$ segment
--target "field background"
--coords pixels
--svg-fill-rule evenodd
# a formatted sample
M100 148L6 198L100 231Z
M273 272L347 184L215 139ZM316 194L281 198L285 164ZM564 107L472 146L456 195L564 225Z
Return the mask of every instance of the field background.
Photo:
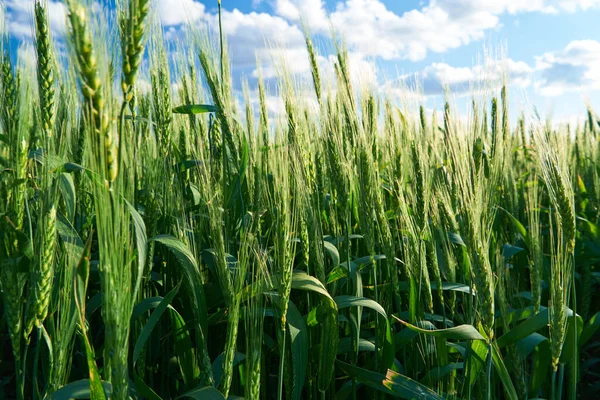
M585 399L600 393L599 285L600 281L600 122L591 107L580 124L564 125L541 119L532 107L511 120L508 80L474 90L467 115L458 112L449 94L442 110L429 110L407 91L401 102L353 79L349 52L342 37L333 37L333 74L324 74L308 26L303 38L312 81L296 80L288 58L277 59L277 88L267 88L259 65L256 87L245 81L242 100L236 97L225 35L190 25L174 50L168 46L151 0L120 0L116 12L94 10L81 0L67 0L67 53L58 52L44 1L33 7L34 61L11 57L11 44L3 33L0 73L0 271L2 318L0 322L0 395L7 398L284 399L445 399ZM278 117L269 113L267 98L275 93L284 105Z

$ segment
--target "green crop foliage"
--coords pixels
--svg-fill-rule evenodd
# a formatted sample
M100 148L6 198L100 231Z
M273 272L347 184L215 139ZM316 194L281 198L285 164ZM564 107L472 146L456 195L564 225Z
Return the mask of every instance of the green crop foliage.
M557 127L524 114L511 125L506 85L473 100L471 117L465 122L448 101L439 117L419 105L401 105L352 79L347 50L337 42L333 74L322 72L317 47L304 26L312 85L295 80L282 61L275 89L263 80L259 64L256 85L243 81L243 97L234 91L225 38L192 26L172 54L150 0L118 0L115 15L91 9L88 1L66 0L68 62L61 56L49 29L46 2L39 0L31 11L36 43L36 62L12 61L5 32L1 32L0 98L0 399L225 399L460 399L591 398L600 391L600 314L600 123L591 109L583 126ZM277 93L284 106L280 115L269 114L268 100Z

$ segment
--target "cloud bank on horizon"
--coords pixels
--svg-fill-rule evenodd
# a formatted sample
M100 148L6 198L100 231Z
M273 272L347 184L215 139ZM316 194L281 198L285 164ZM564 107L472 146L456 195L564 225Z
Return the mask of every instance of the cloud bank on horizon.
M409 0L401 2L394 0L223 0L223 26L231 52L234 73L251 77L257 77L256 60L260 61L264 78L277 77L276 58L284 54L289 71L298 76L309 75L309 65L304 44L303 23L316 38L330 38L332 30L342 38L349 51L351 66L356 76L376 81L384 91L416 85L424 97L440 96L446 89L456 95L467 94L482 83L499 85L507 78L512 86L541 101L562 96L584 96L593 104L600 104L600 38L594 27L574 26L571 20L590 15L600 16L600 0ZM213 27L217 25L216 0L155 0L157 13L167 32L175 36L184 30L187 23L202 23ZM14 39L28 40L32 36L31 13L34 0L4 0L9 33ZM490 36L503 39L508 49L517 48L527 55L520 58L511 58L503 54L481 62L474 62ZM65 35L65 5L59 0L49 0L51 27L57 39ZM519 37L518 32L527 26L543 26L547 24L549 42L541 46L526 35ZM331 51L323 50L318 61L326 72L333 64ZM566 25L552 41L553 30L562 24Z

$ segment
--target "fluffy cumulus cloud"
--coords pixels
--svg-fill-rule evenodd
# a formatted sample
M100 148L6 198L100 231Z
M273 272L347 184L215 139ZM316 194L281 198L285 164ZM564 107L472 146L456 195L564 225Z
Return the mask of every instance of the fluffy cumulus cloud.
M274 0L272 3L275 14L297 23L301 21L307 25L311 29L317 31L324 31L328 30L330 26L324 4L322 0Z
M419 9L415 9L399 14L393 12L380 0L347 0L338 2L335 9L327 14L323 0L271 0L276 14L292 22L297 22L300 15L315 32L328 33L331 25L340 32L352 50L364 56L380 57L385 60L408 59L415 61L424 59L429 52L441 53L483 38L486 32L500 27L500 16L507 13L512 14L528 12L538 12L555 13L561 11L570 12L600 6L600 0L431 0Z
M262 65L264 78L275 78L283 66L292 74L310 79L310 69L302 31L303 22L313 34L329 36L332 26L348 46L352 78L357 83L373 82L377 80L375 64L376 60L421 60L431 53L442 53L484 38L488 31L499 28L501 15L534 12L554 13L578 11L600 6L600 0L433 0L421 3L417 8L401 13L392 12L382 0L339 0L332 9L327 9L325 0L253 0L255 5L269 5L268 12L246 12L228 8L223 11L224 31L227 36L234 68L240 68L256 77L258 73L255 68L257 59ZM424 95L441 94L445 87L458 94L483 86L498 85L506 76L513 85L521 87L529 86L535 77L535 86L542 94L555 95L571 90L600 89L600 43L595 41L574 41L560 51L550 52L538 57L534 68L524 63L508 59L494 62L486 62L484 66L458 68L444 63L435 63L416 74L402 76L395 82L405 86L414 86L416 82ZM214 9L210 9L198 0L157 0L156 9L162 23L168 30L178 32L186 23L201 24L216 28L218 22ZM8 30L16 38L27 38L33 35L32 15L34 0L4 0ZM52 31L60 38L66 31L66 10L62 1L49 0L49 12ZM334 58L325 52L317 58L324 75L332 74Z
M434 63L415 73L403 75L397 80L386 84L386 88L393 92L406 93L407 88L416 89L425 96L442 94L446 90L458 95L472 92L473 90L497 88L505 81L517 88L533 87L541 94L545 96L558 96L568 92L588 92L594 90L600 90L600 42L593 40L580 40L571 42L563 49L546 53L535 58L536 62L533 66L521 61L516 61L509 58L497 61L487 61L480 65L472 67L457 67L442 63Z
M536 84L541 93L548 96L556 96L568 91L595 90L600 88L600 42L593 40L582 40L570 42L564 49L558 51L545 53L541 56L536 58L536 68L540 73L540 79Z
M440 95L446 90L458 95L472 92L473 90L492 89L499 87L505 83L521 88L528 87L531 83L534 69L527 64L509 59L502 60L491 60L473 67L456 67L443 63L434 63L420 71L416 73L403 75L397 81L387 84L391 88L412 88L425 95Z
M244 13L236 9L224 9L222 17L224 21L223 30L227 38L231 58L234 68L254 68L258 59L265 67L265 74L276 76L276 71L273 62L283 52L290 62L291 71L295 72L308 70L308 63L305 56L304 39L301 29L297 24L284 17L275 14L252 12ZM197 0L160 0L158 4L158 13L163 25L174 31L180 26L190 23L195 25L202 24L212 30L216 30L218 26L218 16L209 10ZM295 14L288 10L288 18Z
M168 26L174 26L196 21L205 17L205 7L202 3L192 0L158 0L157 11L163 25Z
M600 0L558 0L558 6L563 9L567 11L572 12L576 11L580 9L585 10L594 7L600 7Z
M259 13L253 12L246 14L236 10L224 12L223 18L228 22L224 26L224 31L227 35L232 57L238 66L250 66L255 65L257 55L261 62L268 63L281 51L285 51L290 58L290 65L297 66L299 62L309 65L301 59L306 58L304 46L304 37L299 27L289 23L282 18L265 13ZM303 52L305 57L300 57Z
M32 37L34 35L33 22L33 18L34 0L4 0L4 5L6 9L6 20L9 33L15 37L21 39ZM63 36L66 31L66 6L60 1L50 0L48 4L49 19L52 32L57 36Z

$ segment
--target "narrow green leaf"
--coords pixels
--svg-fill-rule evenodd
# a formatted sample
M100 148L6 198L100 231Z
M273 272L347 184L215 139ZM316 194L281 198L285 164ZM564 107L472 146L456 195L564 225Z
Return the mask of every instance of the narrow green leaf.
M59 210L57 211L56 228L59 236L63 242L65 250L71 265L77 265L82 256L84 245L82 239L66 216Z
M580 348L585 345L600 327L600 311L593 316L589 320L587 325L584 328L582 332L579 340L579 344Z
M508 399L513 400L518 400L518 396L515 389L511 379L508 371L502 359L500 351L496 344L492 344L492 357L493 363L500 379L506 395Z
M501 336L496 342L499 349L514 343L518 340L522 339L546 326L548 323L548 309L542 310L534 316L526 320L513 328L508 332Z
M319 358L317 384L319 391L324 392L327 390L334 376L335 368L335 363L339 342L338 314L335 303L331 300L325 299L321 302L328 305L324 320L321 324L321 348L319 354Z
M67 162L67 163L62 164L55 168L52 172L56 174L60 174L65 173L70 174L74 172L81 171L85 170L84 169L81 165L74 163Z
M583 322L582 318L578 315L574 318L571 314L571 316L567 318L567 332L559 362L563 364L568 364L575 356L578 352L578 350L574 349L573 342L573 336L575 333L575 327L576 325L578 338L581 333L583 329Z
M62 173L58 178L58 183L62 198L65 204L65 208L67 213L67 217L69 221L74 221L77 202L77 198L75 186L73 176L66 173Z
M427 387L405 376L390 370L389 369L385 375L380 373L353 366L337 360L337 364L342 371L363 384L381 392L397 398L412 399L435 400L444 400L442 397Z
M192 343L190 332L183 318L173 307L169 307L170 313L169 313L173 330L175 352L184 383L188 388L193 387L198 384L200 377L200 372Z
M526 251L523 248L515 246L509 244L505 244L504 246L503 244L503 255L504 259L508 260L509 259L513 256L523 251Z
M293 399L300 399L302 394L302 390L304 386L308 364L308 353L309 345L307 328L303 317L293 302L289 300L286 318L289 334L291 339L290 344L292 360L293 381L292 396Z
M128 208L130 214L132 218L135 231L137 253L136 257L138 262L137 274L132 298L136 300L141 283L144 274L144 270L146 263L147 234L145 224L143 219L134 207L126 200L124 200Z
M517 218L513 216L510 212L503 208L498 206L498 210L499 209L506 213L507 215L510 219L515 229L522 237L527 247L530 248L529 239L528 234L526 229Z
M428 386L432 386L436 384L440 380L446 376L454 371L464 369L464 362L459 362L457 363L452 363L439 367L435 367L428 371L426 375L423 377L422 382Z
M332 263L334 267L339 265L340 263L340 257L338 249L330 242L326 241L323 241L325 250L330 257L332 261Z
M186 398L191 398L197 400L226 400L222 393L213 387L202 387L204 388L195 389L191 390L176 398L176 400Z
M520 355L525 358L529 356L541 343L549 340L548 338L536 332L535 332L516 342L515 345Z
M175 256L182 267L186 277L186 284L190 285L190 289L192 296L192 302L195 306L193 310L202 333L202 335L206 335L208 328L208 310L201 277L196 259L188 247L179 239L170 235L158 235L149 240L158 242L166 246Z
M88 399L91 397L90 386L90 379L83 379L76 381L72 382L64 386L49 396L49 399L54 400ZM104 391L109 397L111 393L111 386L109 382L102 381L102 386Z
M532 375L530 380L529 391L530 398L538 395L540 389L544 383L548 380L551 362L551 354L549 341L544 341L537 347L532 357Z
M223 372L223 361L224 353L220 353L215 359L212 364L212 369L215 386L217 387L221 384L221 380ZM235 352L232 366L234 367L247 358L244 353L239 352Z
M464 247L466 247L466 245L463 240L459 233L454 232L450 232L449 231L448 236L450 242L458 245Z
M467 375L469 379L469 384L472 386L480 375L480 371L482 370L488 355L488 346L485 342L481 340L477 340L470 343L470 347L467 353Z
M133 354L133 365L135 365L145 344L149 338L154 328L162 315L174 298L178 291L181 284L181 281L169 292L152 313L150 317L144 326L135 344Z
M351 337L340 338L338 350L338 355L343 354L350 353L354 351L353 346L353 342ZM370 352L375 352L377 349L374 343L370 341L363 338L359 338L357 345L359 352L365 351Z
M466 324L444 329L438 329L432 330L420 328L402 320L392 314L395 319L411 330L431 336L457 340L485 340L485 338L471 325Z
M201 104L196 104L192 105L184 105L173 108L173 113L184 114L193 114L210 113L214 113L218 111L217 107L213 105Z
M134 382L137 394L142 398L149 400L162 400L160 396L141 379L138 375L134 369L133 373L134 377Z
M341 296L337 296L333 299L336 303L339 310L340 309L351 307L356 307L360 306L369 308L375 311L387 319L386 313L382 306L374 300L362 297L358 297L352 296L345 295Z
M292 277L292 288L302 290L315 292L321 294L335 304L335 302L327 290L319 280L314 277L309 275L304 272L294 271Z

